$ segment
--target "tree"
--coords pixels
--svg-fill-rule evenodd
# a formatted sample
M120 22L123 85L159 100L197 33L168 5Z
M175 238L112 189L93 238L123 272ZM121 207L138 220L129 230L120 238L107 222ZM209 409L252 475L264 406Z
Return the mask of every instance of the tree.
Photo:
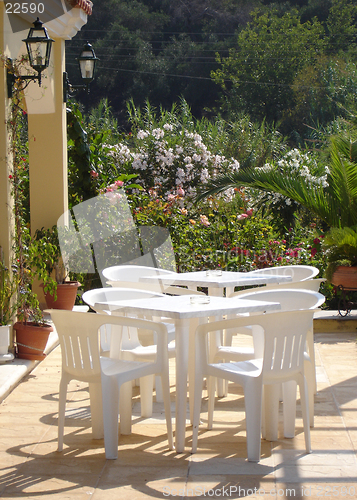
M357 29L356 24L357 10L357 6L352 4L349 0L332 0L332 5L330 9L328 18L326 22L327 29L329 36L328 51L334 54L343 51L351 51L352 48L356 50L356 41Z
M318 57L324 51L323 26L316 20L301 23L298 12L294 9L280 17L273 11L256 10L253 15L253 21L237 35L237 48L230 49L228 57L217 57L221 67L212 73L215 82L219 84L224 94L223 102L229 111L244 110L256 118L266 117L269 121L276 121L282 118L286 110L294 107L294 96L291 85L299 72L306 66L313 65Z

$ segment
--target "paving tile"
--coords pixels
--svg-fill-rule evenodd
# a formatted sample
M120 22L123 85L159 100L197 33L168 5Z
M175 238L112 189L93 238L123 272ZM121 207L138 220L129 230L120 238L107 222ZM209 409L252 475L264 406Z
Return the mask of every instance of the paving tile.
M185 499L199 496L203 497L224 498L240 498L247 497L255 499L260 498L276 499L275 488L275 479L273 475L251 475L247 476L243 473L238 472L232 474L228 473L224 475L217 474L207 475L190 475L187 482Z
M216 399L213 430L207 431L207 398L204 390L198 453L190 454L192 428L187 420L185 453L178 454L168 449L162 405L155 402L153 418L143 420L140 415L139 387L133 389L133 433L129 436L119 436L118 460L105 460L104 440L92 440L88 388L86 384L74 380L69 387L63 452L57 453L57 431L58 389L60 374L59 350L54 351L0 404L0 496L6 498L26 498L47 500L68 499L116 500L176 497L163 494L178 492L181 498L192 498L202 491L202 496L219 495L223 488L231 487L230 498L241 498L244 487L246 498L260 499L340 497L357 499L357 349L355 335L317 334L315 338L318 390L315 399L315 425L311 432L313 453L306 454L300 407L298 401L295 438L285 440L282 430L282 405L280 405L279 439L273 443L262 440L262 458L259 464L247 462L243 388L231 383L227 397ZM172 414L174 418L174 388L172 388Z

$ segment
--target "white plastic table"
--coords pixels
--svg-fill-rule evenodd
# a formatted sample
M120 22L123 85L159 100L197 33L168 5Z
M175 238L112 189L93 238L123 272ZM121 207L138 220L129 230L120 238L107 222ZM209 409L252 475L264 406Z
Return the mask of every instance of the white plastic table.
M275 283L292 282L291 276L281 275L276 275L260 274L257 272L247 272L221 271L219 275L215 269L208 271L199 271L179 273L173 273L161 276L156 275L140 277L140 281L147 283L160 283L162 287L179 285L186 286L190 289L195 289L199 287L204 287L208 288L208 296L223 296L225 288L227 298L233 292L235 287L261 285ZM221 380L217 380L217 397L225 396L227 392L227 384ZM223 332L220 333L223 341Z
M116 309L124 313L147 314L157 316L174 318L176 331L175 337L176 347L176 431L175 435L176 443L176 449L178 453L184 452L187 398L187 381L189 361L194 367L194 329L190 329L190 320L194 319L203 320L211 316L221 316L225 314L242 313L280 309L280 304L276 303L245 300L237 298L227 298L214 296L209 298L209 303L191 303L191 296L186 295L182 296L167 296L133 300L110 302L105 303L112 310Z
M254 285L258 285L274 283L291 282L292 280L291 276L281 275L270 275L246 272L222 271L222 275L216 275L214 270L207 275L206 271L193 271L195 272L173 273L166 275L143 276L139 281L146 282L158 282L164 285L179 285L191 287L208 287L208 295L223 295L224 288L230 288L234 290L235 287L240 287Z

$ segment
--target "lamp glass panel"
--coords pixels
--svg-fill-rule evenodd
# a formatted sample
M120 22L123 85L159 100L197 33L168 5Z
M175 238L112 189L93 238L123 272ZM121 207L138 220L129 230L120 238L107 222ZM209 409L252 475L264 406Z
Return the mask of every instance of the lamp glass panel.
M82 79L92 79L93 77L94 68L95 60L94 61L92 52L88 51L83 51L81 54L81 58L79 61L79 63ZM89 59L83 59L87 57Z
M46 58L47 46L47 42L43 43L45 42L35 41L37 42L28 42L30 57L30 63L32 67L46 67Z

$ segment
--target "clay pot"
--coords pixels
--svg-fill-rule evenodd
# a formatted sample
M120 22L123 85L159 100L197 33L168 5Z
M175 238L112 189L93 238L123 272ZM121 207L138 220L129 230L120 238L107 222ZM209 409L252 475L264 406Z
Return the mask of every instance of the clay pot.
M52 309L57 309L72 310L74 306L77 294L78 287L80 286L80 283L76 281L70 281L57 285L57 298L55 301L53 295L47 292L44 292L47 308Z
M357 289L357 267L342 266L338 266L334 272L331 281L333 285L338 286L342 286L346 289Z
M47 324L43 325L39 325L31 322L24 323L20 322L16 322L13 327L13 328L16 333L16 356L21 359L36 360L42 360L47 356L44 352L50 334L53 330L53 326Z

